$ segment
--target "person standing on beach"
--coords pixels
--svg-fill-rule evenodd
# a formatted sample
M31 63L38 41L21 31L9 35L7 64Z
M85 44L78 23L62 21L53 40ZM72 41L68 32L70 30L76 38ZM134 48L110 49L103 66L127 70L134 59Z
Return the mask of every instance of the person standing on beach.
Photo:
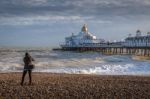
M34 64L33 66L32 61L34 61L34 59L30 56L28 52L26 52L25 55L24 60L23 58L24 64L24 68L22 76L21 85L23 85L24 79L27 72L28 72L29 76L29 85L31 85L32 81L32 74L31 76L32 72L33 67L34 69Z

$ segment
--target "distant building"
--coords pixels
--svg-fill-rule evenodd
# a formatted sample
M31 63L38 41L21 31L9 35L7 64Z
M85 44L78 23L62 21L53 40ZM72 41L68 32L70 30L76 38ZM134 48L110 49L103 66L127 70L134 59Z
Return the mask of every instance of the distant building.
M117 48L132 47L150 47L150 32L146 33L148 34L144 36L143 37L141 31L139 30L138 29L135 36L132 36L130 33L129 36L123 41L118 41L114 42L106 41L103 39L97 39L97 37L91 34L88 30L87 26L85 25L81 28L81 32L80 32L76 35L72 33L72 35L68 37L65 38L65 43L61 44L60 46L64 49L81 48L88 48L86 47L91 48L111 48L111 47L115 48L119 47Z
M88 30L87 26L84 24L85 25L81 28L81 32L80 32L76 35L75 36L72 32L72 35L68 37L65 38L65 44L63 45L68 46L78 46L86 44L92 44L104 42L104 40L102 39L97 39L96 36L92 35Z
M137 30L136 34L137 35L132 37L131 35L125 39L125 41L124 45L128 47L150 47L150 32L148 32L146 36L142 36L141 33L141 31L139 30Z

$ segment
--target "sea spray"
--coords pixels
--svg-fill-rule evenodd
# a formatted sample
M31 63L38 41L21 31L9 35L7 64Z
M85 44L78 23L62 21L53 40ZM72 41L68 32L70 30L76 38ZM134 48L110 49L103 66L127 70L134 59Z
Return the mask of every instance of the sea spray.
M53 51L46 49L37 49L35 50L29 50L29 52L31 55L35 60L34 65L35 63L35 70L34 68L33 72L43 72L60 73L79 74L97 74L104 75L102 74L117 75L143 75L150 75L150 65L149 67L150 61L134 60L131 56L127 55L103 55L99 52L82 53L78 52L73 52ZM14 49L5 50L4 47L2 51L0 48L0 72L22 72L24 64L23 62L23 58L25 53L25 49Z

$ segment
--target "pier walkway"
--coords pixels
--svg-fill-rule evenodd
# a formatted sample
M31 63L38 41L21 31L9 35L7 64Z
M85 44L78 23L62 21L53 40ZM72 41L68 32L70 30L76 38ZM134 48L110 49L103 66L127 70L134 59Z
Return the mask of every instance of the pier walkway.
M76 45L72 46L68 46L62 45L62 49L60 50L69 51L82 51L80 52L87 51L94 51L101 52L105 54L124 54L139 55L146 56L150 56L150 46L135 46L137 45L129 46L124 45L126 44L116 43L112 44L114 43L108 43L106 44L102 43L100 44L90 44L92 45L88 44L75 46Z

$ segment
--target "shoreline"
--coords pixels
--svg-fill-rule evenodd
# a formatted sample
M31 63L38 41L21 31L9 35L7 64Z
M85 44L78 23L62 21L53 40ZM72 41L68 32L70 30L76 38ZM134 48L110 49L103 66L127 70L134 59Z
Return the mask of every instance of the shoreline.
M47 98L52 98L71 99L69 98L76 99L84 98L91 99L97 99L101 98L104 99L108 99L113 98L111 99L120 98L124 98L122 97L129 99L136 98L140 99L149 98L150 96L150 76L143 76L123 75L99 75L79 74L74 74L54 73L48 73L34 72L32 76L33 80L33 81L32 85L28 86L28 75L26 75L24 86L20 86L20 82L22 75L22 73L14 72L16 73L0 73L0 98L34 98L38 99L42 98L46 99Z
M51 74L60 75L58 74L67 75L83 75L92 76L90 75L97 76L134 76L132 77L136 76L139 77L137 76L142 77L150 77L150 74L98 74L90 73L92 74L86 73L88 74L84 73L62 73L48 72L42 72L32 71L32 74ZM19 71L17 72L0 72L0 76L2 74L22 74L23 72L24 71Z
M133 54L132 59L140 61L146 61L150 60L150 56L142 56L138 55L134 55Z

